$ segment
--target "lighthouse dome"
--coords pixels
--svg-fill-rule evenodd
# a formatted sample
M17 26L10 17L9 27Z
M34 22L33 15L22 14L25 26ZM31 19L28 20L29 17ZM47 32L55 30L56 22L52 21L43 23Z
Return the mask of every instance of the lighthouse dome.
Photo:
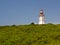
M43 14L43 10L40 10L40 14Z

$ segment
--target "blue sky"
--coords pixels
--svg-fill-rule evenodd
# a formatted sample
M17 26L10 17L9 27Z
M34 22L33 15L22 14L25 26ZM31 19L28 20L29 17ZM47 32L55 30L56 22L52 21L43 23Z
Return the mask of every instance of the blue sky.
M39 13L40 9L43 9L44 10L45 18L45 22L48 23L58 23L56 24L60 23L60 0L0 0L0 25L11 25L15 24L18 25L24 24L28 24L32 22L38 23L39 19L38 21Z

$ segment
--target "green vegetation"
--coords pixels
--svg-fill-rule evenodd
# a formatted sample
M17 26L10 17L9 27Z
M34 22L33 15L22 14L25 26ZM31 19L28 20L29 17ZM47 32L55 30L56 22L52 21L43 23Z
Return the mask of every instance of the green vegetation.
M60 45L60 24L55 25L53 24L52 24L48 23L50 24L38 25L34 25L33 23L30 25L23 25L15 26L17 25L7 26L9 25L5 26L0 26L0 45Z

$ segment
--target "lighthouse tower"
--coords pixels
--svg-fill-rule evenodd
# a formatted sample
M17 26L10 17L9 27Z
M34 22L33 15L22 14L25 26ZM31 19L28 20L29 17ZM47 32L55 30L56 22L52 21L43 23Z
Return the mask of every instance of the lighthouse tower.
M45 18L43 10L40 10L39 19L39 24L45 24Z

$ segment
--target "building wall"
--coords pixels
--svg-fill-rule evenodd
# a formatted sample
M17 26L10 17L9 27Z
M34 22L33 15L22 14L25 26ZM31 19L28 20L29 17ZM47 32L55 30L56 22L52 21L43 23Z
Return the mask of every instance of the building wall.
M43 17L39 17L39 24L45 24L45 22L44 15Z

